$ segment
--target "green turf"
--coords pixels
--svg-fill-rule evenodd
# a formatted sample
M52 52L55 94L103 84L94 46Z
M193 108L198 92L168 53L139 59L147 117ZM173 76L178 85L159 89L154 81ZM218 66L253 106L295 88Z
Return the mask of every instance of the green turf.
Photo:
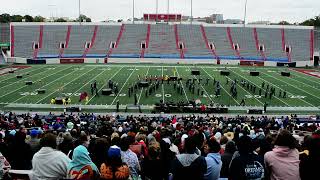
M184 87L181 95L173 86L173 82L161 84L158 90L150 96L146 97L145 94L146 89L139 89L135 92L138 97L139 104L148 105L152 105L158 102L162 99L166 102L170 101L174 102L181 101L194 100L198 99L205 104L212 102L225 105L238 106L242 98L246 98L246 106L257 106L261 107L266 102L272 107L320 107L320 79L290 70L292 76L288 78L280 75L281 71L288 70L283 68L271 68L245 67L231 66L226 68L231 72L230 77L220 76L220 70L224 69L224 66L204 65L193 66L183 65L162 65L124 64L122 65L34 65L29 68L16 71L14 74L8 74L0 76L0 104L10 104L14 103L23 104L49 104L52 97L59 97L70 96L73 104L78 104L87 105L85 102L78 103L80 93L85 91L90 94L90 84L95 80L97 80L99 91L106 87L109 79L119 84L119 94L115 96L107 96L93 97L90 95L88 105L106 105L107 109L115 106L117 99L122 105L133 104L134 100L133 96L128 97L128 88L138 80L138 75L142 77L151 75L159 77L165 75L171 76L175 75L182 78L180 86ZM233 99L230 95L230 82L235 79L240 80L245 79L260 88L262 81L276 88L276 96L280 90L288 92L288 98L273 97L272 99L264 98L264 89L262 92L262 97L258 97L258 87L255 94L238 84L237 88L238 92L238 97ZM196 86L194 95L186 86L186 80L190 78L201 78L202 82ZM221 97L215 97L214 93L213 78L222 84ZM191 76L191 69L195 68L201 71L200 77ZM249 76L250 70L258 70L262 74L258 77ZM37 94L36 89L46 89L46 94ZM30 86L25 85L25 81L34 81L34 84ZM197 96L197 90L204 91L204 96ZM19 74L23 75L22 80L15 77ZM209 85L204 84L208 77L210 80ZM227 79L230 81L227 85Z

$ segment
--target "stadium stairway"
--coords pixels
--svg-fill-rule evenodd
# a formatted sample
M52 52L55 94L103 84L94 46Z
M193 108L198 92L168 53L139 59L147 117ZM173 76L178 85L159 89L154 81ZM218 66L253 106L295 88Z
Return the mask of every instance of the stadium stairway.
M145 43L145 48L141 48L140 58L144 58L145 51L146 47L147 49L149 44L150 38L150 34L151 26L152 25L148 24L147 29L147 31Z
M120 40L125 30L125 24L122 24L120 29L116 42L115 47L116 49L119 45ZM107 54L107 58L109 58L111 55L114 48L109 48L109 50Z
M177 51L178 49L180 53L180 58L183 59L184 59L184 48L180 48L179 45L180 47L179 43L185 44L183 43L185 42L180 41L179 36L178 28L176 24L175 23L174 28L175 38Z
M90 46L88 47L89 48L85 47L85 52L84 50L83 57L85 58L88 52L94 45L96 39L98 28L98 27L99 26L95 25L93 34L90 42Z
M260 44L258 35L257 30L256 28L253 28L253 30L255 42L256 49L259 54L260 52L260 54L264 61L266 61L266 57L263 50L261 52L260 48Z
M231 48L235 51L236 55L239 59L243 59L240 54L239 46L237 50L235 47L235 46L237 43L235 44L233 41L233 39L231 29L230 27L227 27L227 36L230 43Z
M209 46L209 42L203 25L200 25L200 27L201 33L207 49L210 51L211 51L211 52L213 56L218 62L219 65L220 63L220 59L216 53L215 50L215 48L212 48L212 50Z

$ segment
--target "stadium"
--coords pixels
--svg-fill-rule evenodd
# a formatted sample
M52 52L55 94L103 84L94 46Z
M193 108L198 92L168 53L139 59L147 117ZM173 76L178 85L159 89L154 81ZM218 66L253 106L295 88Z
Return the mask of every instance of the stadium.
M319 65L320 39L319 16L301 23L290 24L284 21L280 23L250 23L246 22L247 0L244 19L219 20L220 15L194 18L191 0L191 16L181 13L169 13L169 0L166 13L159 13L157 4L156 13L144 12L140 19L135 17L135 8L133 0L133 17L127 20L96 22L82 14L79 0L79 15L76 20L47 18L4 14L0 16L0 179L144 179L148 180L199 179L235 180L240 179L288 179L292 180L317 179L315 164L319 164L320 132L320 74Z

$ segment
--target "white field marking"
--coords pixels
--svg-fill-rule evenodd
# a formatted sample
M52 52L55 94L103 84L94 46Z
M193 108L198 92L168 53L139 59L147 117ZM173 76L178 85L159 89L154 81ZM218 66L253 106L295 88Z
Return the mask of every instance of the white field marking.
M249 94L251 94L251 93L240 85L241 86L237 86L239 87ZM260 104L264 105L265 104L261 102L258 98L254 97L254 99L256 99ZM227 76L227 78L231 81L233 80Z
M221 85L221 88L234 100L239 106L240 104L235 98L231 96L227 90ZM211 77L213 76L211 75L203 68L202 68L206 74L208 74L211 79L213 80L215 78Z
M293 80L299 83L301 83L307 85L305 86L304 87L308 86L317 90L319 89L315 87L305 83L301 81L297 80L293 78L290 78L290 80Z
M31 68L32 69L27 68L24 70L31 70L29 71L23 72L19 71L19 75L21 75L21 73L30 73L36 70L38 70L42 67L38 68L33 68L35 69ZM14 73L12 77L9 77L0 81L0 83L7 80L12 78L16 78L16 75L18 75Z
M106 83L102 85L100 89L99 88L98 93L104 88L108 81L114 78L123 68L122 66L117 72L113 74L113 76L109 78L109 79ZM88 101L88 102L85 103L88 104L94 97L93 95Z
M75 71L71 71L71 72L54 80L55 81L52 81L49 83L37 89L41 89L55 82L60 79L65 77L71 74L72 73L76 72ZM23 96L19 98L12 102L13 103L14 103L27 96Z
M162 91L163 103L165 102L164 90L164 86L162 82ZM162 67L162 79L164 74L163 71L163 65Z
M301 75L299 74L301 73L302 74L304 73L300 72L296 72L298 71L291 70L295 75L299 77L308 80L306 81L311 81L312 82L320 85L320 81L318 82L307 78ZM308 77L311 77L318 78L307 74L303 74L305 75ZM304 83L302 81L296 80L297 81ZM309 84L308 86L310 86ZM317 87L316 89L318 89ZM319 78L318 79L319 81Z
M83 74L79 76L73 80L63 85L62 88L63 88L68 85L72 83L83 76L90 72L94 70L96 68L93 68L93 69L87 72L86 72ZM45 97L36 102L35 104L38 104L39 103L53 94L60 90L61 87L51 93L49 94Z
M39 82L41 80L51 76L54 74L56 74L69 68L70 67L63 69L54 73L49 75L37 80L37 81L34 82ZM8 95L21 89L28 86L29 85L25 85L17 89L15 89L15 90L1 96L0 97L3 97ZM47 72L45 71L41 73Z
M201 82L200 84L201 88L202 88L207 95L207 96L210 100L211 102L212 100L212 99L209 94L206 90L202 85ZM195 75L193 76L198 80L196 81L200 82L198 79ZM190 71L192 70L190 69L192 68L188 67Z
M142 87L138 100L137 104L141 103L140 102L141 96L144 89L144 87ZM150 66L149 66L145 75L146 77L148 75L150 68Z
M305 73L293 70L290 69L290 71L294 72L295 75L302 78L307 80L310 81L314 82L318 84L320 84L320 82L314 81L309 79L303 76L311 77L315 79L320 80L320 78L314 76L308 75L310 74L305 74Z
M83 85L77 90L71 94L71 96L75 94L79 91L84 87L88 85L89 83L94 81L97 77L104 73L106 70L105 70L101 72L97 75L90 80L92 81L89 81Z
M185 90L184 85L181 80L180 82L181 86L184 92L187 102L189 102L189 99L187 95ZM178 76L181 77L179 73L177 68L175 66L175 69L177 73Z
M230 70L233 72L244 79L246 79L246 81L248 81L255 85L257 86L255 87L259 87L259 86L251 81L244 77L240 74L237 73L237 72ZM279 100L283 103L288 106L290 106L290 105L281 99L276 96L274 96L275 98ZM261 88L264 92L265 92L265 89Z
M22 78L22 79L17 81L13 83L10 83L4 86L0 87L0 89L4 88L11 85L18 83L22 81L26 81L26 79ZM39 74L41 74L49 70L48 68L47 70L34 74L28 77L32 77L35 76Z
M124 88L126 84L129 80L132 75L136 70L136 66L135 69L134 67L131 73L121 88L119 92L113 100L112 102L108 107L108 108L113 105L114 101L115 102L123 88Z
M286 91L285 90L274 84L266 80L261 78L262 77L256 76L263 81L267 82L268 84L272 84L271 85L276 87L282 90L282 91ZM312 106L312 107L316 107L314 105L302 99L298 99ZM288 91L287 90L288 95L294 95Z
M308 92L298 87L292 85L282 80L272 76L266 73L265 74L270 77L271 77L280 81L293 87L295 87L295 88L300 90L318 99L320 99L320 98L312 94L311 94Z

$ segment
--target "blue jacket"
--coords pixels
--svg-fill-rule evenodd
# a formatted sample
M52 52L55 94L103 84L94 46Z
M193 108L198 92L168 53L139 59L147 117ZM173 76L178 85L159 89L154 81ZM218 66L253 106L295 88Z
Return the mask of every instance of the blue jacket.
M221 167L222 169L222 164L221 157L219 153L209 153L205 158L207 165L207 172L204 176L204 179L211 180L215 180L219 179L220 175Z

